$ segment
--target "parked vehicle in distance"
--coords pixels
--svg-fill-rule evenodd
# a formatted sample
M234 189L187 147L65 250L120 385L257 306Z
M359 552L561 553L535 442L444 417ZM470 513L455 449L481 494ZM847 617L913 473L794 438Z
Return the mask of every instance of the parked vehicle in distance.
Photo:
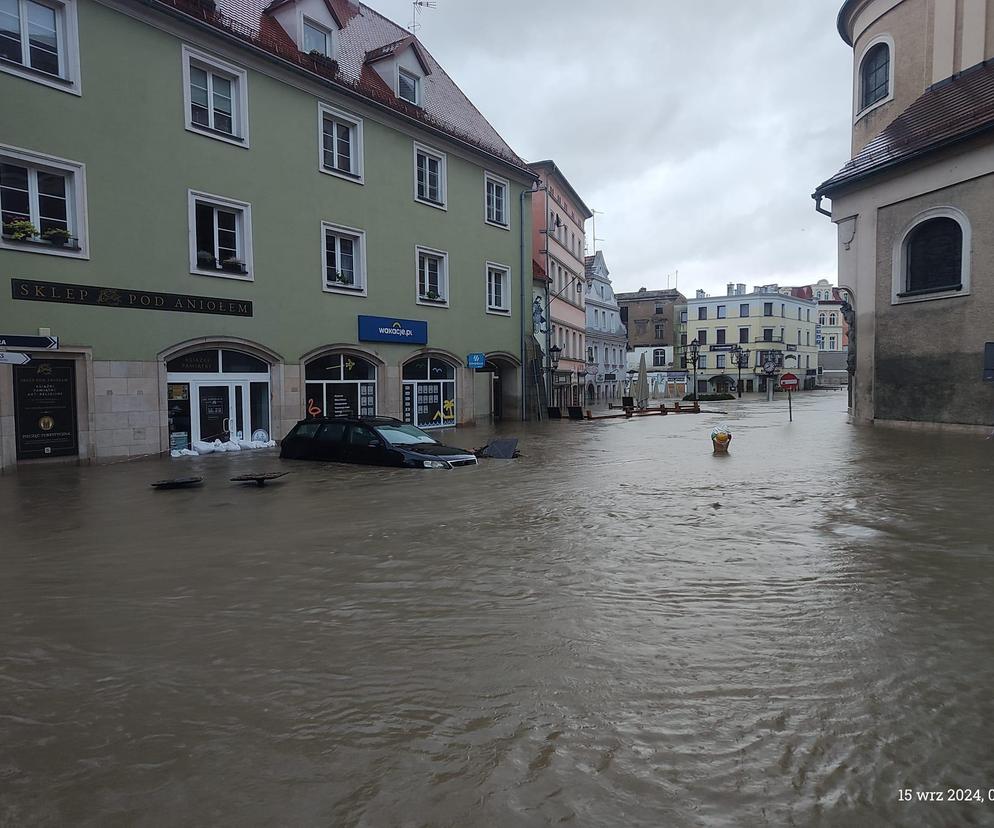
M321 460L359 464L401 467L450 469L455 467L477 465L477 459L471 451L443 445L421 429L396 419L384 417L342 417L300 420L281 442L280 458L288 459Z

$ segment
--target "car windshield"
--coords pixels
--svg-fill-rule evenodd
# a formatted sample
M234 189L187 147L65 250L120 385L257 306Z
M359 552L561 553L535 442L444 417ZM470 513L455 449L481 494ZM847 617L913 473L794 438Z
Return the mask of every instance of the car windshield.
M399 423L382 425L376 427L377 432L389 443L393 445L407 445L423 443L436 443L436 441L423 431L409 424Z

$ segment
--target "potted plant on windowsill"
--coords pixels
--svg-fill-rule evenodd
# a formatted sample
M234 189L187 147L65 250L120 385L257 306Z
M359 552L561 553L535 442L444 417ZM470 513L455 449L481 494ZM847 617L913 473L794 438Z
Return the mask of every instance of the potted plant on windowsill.
M197 261L197 268L204 270L212 270L217 269L216 259L211 252L204 250L198 250L196 255Z
M16 219L3 225L4 234L16 241L29 241L38 235L38 230L29 219Z
M430 290L423 294L419 297L424 301L436 303L444 303L445 300L434 290Z
M341 272L336 272L333 281L334 286L350 288L356 287L352 279L351 279Z
M48 242L54 247L62 247L66 246L71 238L71 234L66 229L60 228L51 228L42 234L41 238Z
M223 271L242 274L246 273L245 265L243 261L235 257L231 257L222 261L221 267Z

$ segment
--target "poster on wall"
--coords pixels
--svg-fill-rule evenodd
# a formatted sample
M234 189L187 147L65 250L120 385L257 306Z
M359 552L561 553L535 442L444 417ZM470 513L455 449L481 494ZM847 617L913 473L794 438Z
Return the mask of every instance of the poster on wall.
M73 360L45 360L14 367L16 449L18 459L73 455L78 454L78 438L75 397L75 368Z

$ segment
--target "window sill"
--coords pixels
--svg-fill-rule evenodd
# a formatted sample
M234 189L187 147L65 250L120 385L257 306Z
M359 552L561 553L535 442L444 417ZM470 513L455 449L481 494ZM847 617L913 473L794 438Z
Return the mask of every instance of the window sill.
M926 301L931 301L970 295L969 289L964 289L962 284L958 285L935 289L930 289L915 291L908 291L896 294L892 300L892 304L905 304Z
M76 82L61 76L52 74L6 58L0 57L0 70L40 83L53 88L79 95L81 93Z
M441 307L448 308L448 300L444 298L435 299L431 299L427 297L418 296L416 302L418 304L430 306Z
M323 288L324 292L345 295L367 297L367 292L365 286L357 285L349 285L337 283L325 283Z
M486 224L506 231L510 231L510 226L509 222L503 223L489 219L485 219Z
M496 315L506 317L510 317L511 313L510 309L492 307L488 307L485 313L492 315Z
M78 244L55 245L42 239L15 239L4 234L0 239L0 245L3 249L73 258L87 258L82 247Z
M442 210L447 210L447 206L445 202L437 201L425 198L419 196L415 196L415 200L416 202Z
M191 133L200 135L247 149L250 147L247 139L243 137L211 128L188 121L185 128Z
M241 273L229 270L225 270L220 268L194 268L189 271L193 275L205 276L243 281L254 281L253 273L248 272Z
M318 168L321 173L342 179L360 185L364 185L364 176L360 173L353 173L328 167L322 165Z

